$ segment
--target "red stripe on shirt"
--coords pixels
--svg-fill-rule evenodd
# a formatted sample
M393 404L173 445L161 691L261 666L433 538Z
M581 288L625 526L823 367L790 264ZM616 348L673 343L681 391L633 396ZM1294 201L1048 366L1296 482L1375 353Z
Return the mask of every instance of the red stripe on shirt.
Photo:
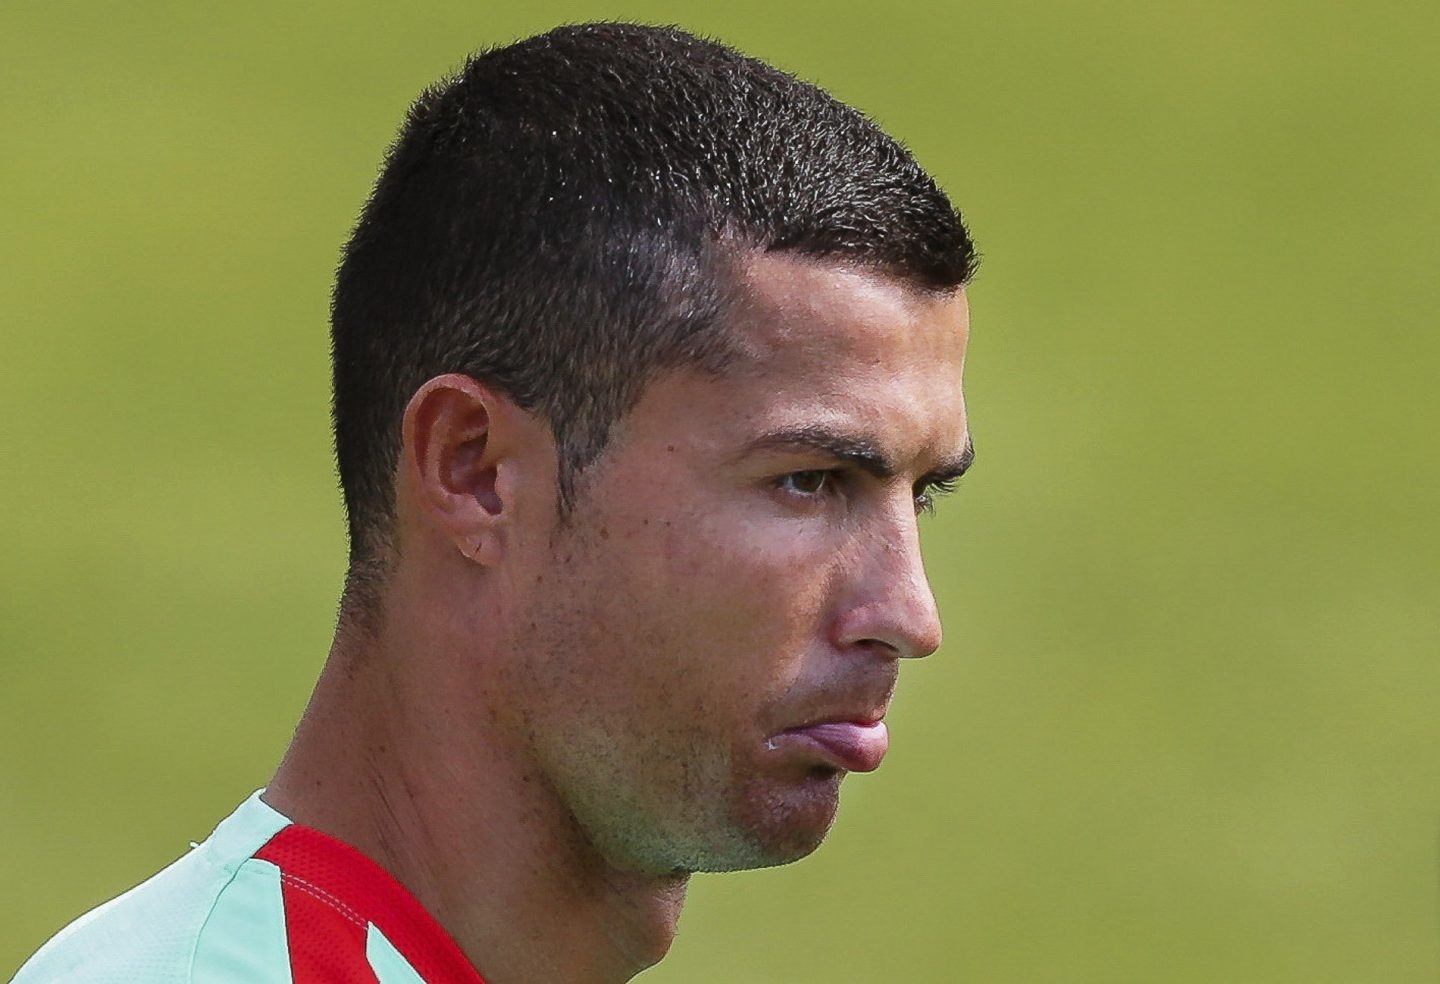
M331 896L312 882L289 873L281 865L282 890L289 955L293 984L378 984L378 980L366 957L367 922L339 898ZM257 856L273 861L262 853Z
M353 847L314 829L293 824L284 828L253 856L279 866L294 984L378 984L365 953L368 924L373 923L427 984L485 984L456 943L412 895L394 877Z

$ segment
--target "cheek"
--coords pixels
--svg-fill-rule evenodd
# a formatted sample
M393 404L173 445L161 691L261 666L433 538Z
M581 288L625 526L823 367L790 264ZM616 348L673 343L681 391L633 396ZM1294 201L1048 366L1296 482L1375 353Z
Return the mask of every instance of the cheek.
M616 618L627 624L624 630L664 651L659 656L669 673L652 666L656 676L675 676L666 682L689 691L704 685L719 700L730 694L749 700L785 689L800 672L804 659L823 643L836 554L811 547L791 530L762 529L742 522L726 522L715 513L691 523L640 523L640 535L620 539L610 564Z
M699 494L691 487L671 495L601 505L559 547L528 622L541 664L531 680L541 704L568 703L577 715L603 719L625 732L744 729L814 669L828 651L826 634L844 558L818 521L783 519L755 522L756 503ZM692 509L671 508L676 502L694 503Z

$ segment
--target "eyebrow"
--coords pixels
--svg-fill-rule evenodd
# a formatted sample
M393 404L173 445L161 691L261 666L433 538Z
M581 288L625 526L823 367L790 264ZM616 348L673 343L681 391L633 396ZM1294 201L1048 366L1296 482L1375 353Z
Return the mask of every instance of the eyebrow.
M873 441L863 436L842 432L820 425L807 425L774 431L763 435L748 444L744 453L787 451L802 451L824 455L853 465L880 479L891 479L900 471L894 461ZM967 433L965 445L957 456L940 464L919 479L919 486L959 479L971 466L974 459L974 443Z

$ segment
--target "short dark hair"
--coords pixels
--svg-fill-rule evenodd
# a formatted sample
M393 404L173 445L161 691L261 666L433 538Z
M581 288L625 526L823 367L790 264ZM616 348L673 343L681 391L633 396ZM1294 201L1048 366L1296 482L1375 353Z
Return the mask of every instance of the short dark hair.
M723 316L733 260L742 250L782 251L872 265L929 291L951 291L972 277L977 256L959 214L907 150L859 113L818 88L720 44L668 27L598 22L567 27L470 57L461 72L424 92L414 104L342 257L332 303L335 442L351 542L349 595L383 575L394 518L394 480L404 406L427 378L459 372L491 385L548 422L559 447L560 511L569 511L579 473L602 453L613 425L631 408L657 372L686 364L720 369L726 345Z

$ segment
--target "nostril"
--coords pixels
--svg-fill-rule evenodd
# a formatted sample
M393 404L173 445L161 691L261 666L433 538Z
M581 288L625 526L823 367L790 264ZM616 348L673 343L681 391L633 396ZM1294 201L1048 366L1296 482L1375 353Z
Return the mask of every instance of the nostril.
M903 654L898 647L881 639L862 639L859 644L862 648L867 649L875 655L888 658L902 658Z

